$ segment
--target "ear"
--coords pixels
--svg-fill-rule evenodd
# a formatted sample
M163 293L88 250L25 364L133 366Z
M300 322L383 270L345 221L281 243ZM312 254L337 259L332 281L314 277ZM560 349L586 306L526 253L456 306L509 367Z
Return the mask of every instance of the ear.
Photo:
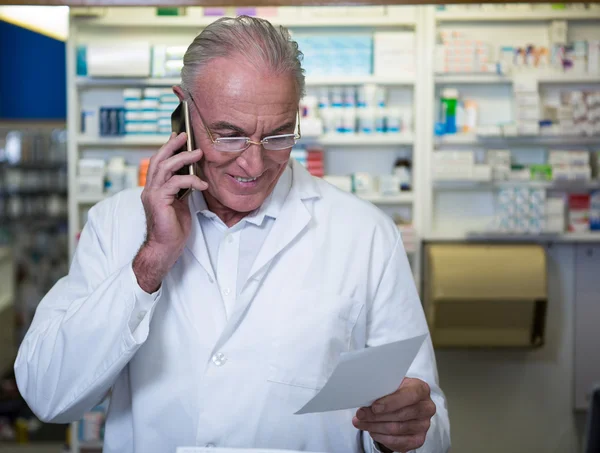
M178 85L174 86L173 85L172 89L174 93L178 97L180 101L183 101L185 98L185 94L181 87Z

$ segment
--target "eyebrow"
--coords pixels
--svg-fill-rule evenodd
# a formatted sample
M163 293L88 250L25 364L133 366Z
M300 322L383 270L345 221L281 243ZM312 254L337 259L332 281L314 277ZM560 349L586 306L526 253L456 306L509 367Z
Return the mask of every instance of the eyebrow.
M227 130L231 131L236 132L243 136L249 136L249 134L241 128L235 125L225 121L220 121L210 125L210 129L214 131L223 131ZM264 135L265 137L269 136L276 135L286 130L291 129L296 125L292 122L288 122Z

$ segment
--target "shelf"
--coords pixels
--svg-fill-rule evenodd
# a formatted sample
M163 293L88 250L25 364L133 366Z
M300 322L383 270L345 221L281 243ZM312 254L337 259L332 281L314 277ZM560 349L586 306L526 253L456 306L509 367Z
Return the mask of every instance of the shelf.
M15 164L10 164L4 163L4 169L27 170L39 170L39 171L67 169L67 162L51 162L37 161L35 162L22 162Z
M520 77L529 77L541 84L587 84L600 83L600 75L591 74L563 73L562 72L537 74L533 73L517 73L510 75L504 75L480 73L470 73L460 74L452 73L435 75L435 83L439 85L460 84L512 84L514 79Z
M467 145L472 146L485 146L491 144L501 144L507 146L515 146L519 145L534 146L554 146L569 145L592 146L600 145L600 136L590 136L592 137L574 135L556 136L547 136L543 135L531 136L512 136L508 137L502 136L480 136L465 134L456 134L434 138L435 146Z
M408 14L404 16L340 17L320 17L276 16L266 18L274 25L280 25L291 28L303 28L326 27L340 28L351 27L390 27L403 26L414 27L416 23L414 15ZM146 27L159 28L163 27L190 28L196 32L220 18L219 16L206 16L195 14L191 14L184 16L144 16L127 14L117 15L111 15L110 10L108 15L104 17L88 18L80 21L88 27Z
M600 19L600 9L588 10L545 10L523 11L511 11L510 9L506 11L440 11L436 12L436 20L439 22L496 22L504 21L509 22L524 22L560 20L581 20L592 21Z
M504 188L517 187L523 187L535 189L541 189L559 191L572 192L592 190L600 188L600 181L589 181L585 182L567 181L470 181L466 180L454 181L448 181L438 180L433 182L433 190L496 190Z
M529 233L509 233L484 232L480 233L467 233L466 240L474 241L499 242L534 242L538 243L555 242L600 242L600 232L578 233L573 233L569 232L563 233L547 233L543 232L538 234Z
M449 235L435 234L424 237L423 240L427 242L507 242L512 243L516 242L533 243L549 243L553 242L572 243L576 242L583 243L600 242L600 232L596 231L585 233L573 233L569 232L563 233L541 233L537 234L527 233L511 233L489 232L471 232L464 235Z
M408 145L412 145L414 140L412 133L403 133L401 134L375 134L371 135L365 134L327 134L317 138L316 141L323 146L387 146Z
M358 195L358 197L364 200L369 201L377 205L391 205L410 204L414 201L414 197L412 192L403 192L396 195L391 196L387 196L376 194L362 195Z
M160 135L148 134L147 135L141 134L132 135L127 135L111 137L94 137L80 136L76 139L78 144L84 146L108 146L112 147L119 146L127 147L132 146L145 146L160 147L168 141L169 135L164 134Z
M396 77L368 75L362 76L306 76L306 86L348 85L361 85L369 83L383 85L393 86L414 85L415 81L415 76L404 77L400 76ZM76 85L81 88L125 87L142 87L146 86L161 87L170 87L180 84L180 78L130 78L108 77L76 77Z
M449 74L437 74L434 79L436 84L444 85L447 84L512 84L512 78L505 75L500 75L491 73L487 74L483 73L479 74L470 74L472 73L460 74L451 73Z
M109 194L101 194L97 195L81 195L77 196L77 203L80 205L92 205L97 203L105 199L108 195Z
M364 76L308 76L306 79L306 86L313 86L338 85L360 85L372 83L372 84L387 85L391 86L394 85L413 85L415 82L415 76L399 76L395 77L385 76L366 75Z
M80 76L75 78L77 87L129 87L146 86L169 87L180 84L181 80L179 77L173 78L151 78L103 77L82 77Z
M67 196L67 189L49 188L41 188L39 189L25 189L11 190L13 189L5 190L0 190L0 196L47 196L52 195Z

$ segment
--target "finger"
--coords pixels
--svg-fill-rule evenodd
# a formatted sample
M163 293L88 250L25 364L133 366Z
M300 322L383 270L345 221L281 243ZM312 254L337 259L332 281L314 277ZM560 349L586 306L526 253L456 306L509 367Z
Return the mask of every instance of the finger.
M358 429L372 433L397 436L417 434L428 431L431 423L429 419L423 420L413 420L405 422L363 422L354 417L352 421L353 425Z
M205 190L209 187L207 183L196 176L192 175L175 175L169 179L169 180L162 188L164 194L170 196L176 195L181 189L185 189L192 188L201 191Z
M158 164L157 171L153 179L153 186L158 187L165 183L172 176L179 170L184 167L197 162L202 158L203 154L202 150L198 149L190 152L181 152L163 161Z
M424 434L416 434L404 436L395 436L380 434L370 434L373 440L382 444L395 452L407 452L418 449L424 444L426 435Z
M406 378L400 387L397 391L374 402L371 407L374 414L379 414L389 412L393 412L412 405L429 398L430 394L430 389L428 384L418 379Z
M375 422L402 421L416 420L421 419L430 418L435 415L436 409L435 403L431 400L427 400L411 406L405 407L397 411L378 414L374 414L370 408L362 408L357 411L356 416L360 421Z
M160 148L158 152L151 157L148 170L148 182L151 183L157 171L159 163L171 156L185 144L187 139L187 134L183 132L179 134L172 133L167 142Z

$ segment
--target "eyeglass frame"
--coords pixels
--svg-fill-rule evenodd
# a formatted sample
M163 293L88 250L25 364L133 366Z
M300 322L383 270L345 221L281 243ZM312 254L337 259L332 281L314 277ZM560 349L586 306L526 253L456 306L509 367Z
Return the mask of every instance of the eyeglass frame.
M265 137L258 142L252 140L248 137L231 137L237 139L246 139L246 146L240 150L232 151L226 151L218 150L219 152L228 153L240 153L246 150L252 145L258 145L264 147L264 142L269 139L284 137L294 137L294 144L288 148L284 148L270 151L281 151L289 149L293 147L301 137L300 114L299 106L297 109L297 133L274 135ZM190 98L195 107L201 122L215 150L219 140L229 138L229 137L220 137L214 138L210 130L207 126L200 112L200 110L194 98L189 91L186 90L187 94Z

